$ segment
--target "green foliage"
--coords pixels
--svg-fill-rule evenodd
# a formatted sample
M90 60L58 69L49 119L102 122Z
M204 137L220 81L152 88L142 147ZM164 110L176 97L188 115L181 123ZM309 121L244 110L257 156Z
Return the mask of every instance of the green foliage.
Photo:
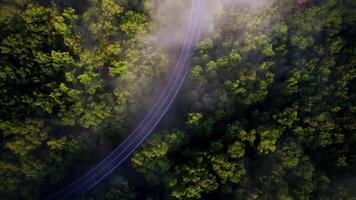
M165 172L171 181L161 183L167 188L163 194L174 199L337 199L352 199L356 195L349 191L355 184L353 169L356 163L355 156L355 87L355 22L350 22L355 16L351 10L355 8L349 3L330 0L310 1L275 1L252 13L242 5L225 8L216 15L217 21L221 26L217 33L199 43L192 65L188 82L183 93L182 108L177 109L189 111L188 120L183 113L184 127L176 127L186 135L185 144L175 150L174 156L166 156L171 167ZM221 21L219 14L223 16Z
M169 182L169 186L173 189L171 195L176 199L200 199L202 193L208 193L214 190L218 187L215 176L209 173L206 169L202 168L197 168L193 166L185 165L176 169L176 174L174 179Z
M245 153L244 146L244 145L240 143L242 142L237 141L235 142L228 147L228 152L227 152L229 156L229 157L234 158L239 158L243 157Z
M203 118L203 114L201 113L190 113L188 116L187 124L190 125L197 125L202 118Z
M79 199L317 199L355 199L356 133L355 81L356 75L355 12L356 4L350 0L302 0L298 1L274 0L259 8L243 3L220 8L207 22L214 34L204 34L205 38L197 45L187 82L168 121L173 122L147 140L131 158L131 165L125 166L125 177L116 174L105 186ZM48 1L18 0L0 2L0 199L45 199L48 194L70 182L74 175L86 168L84 163L96 160L92 152L109 151L112 146L118 144L141 113L147 100L155 94L154 85L160 82L170 62L163 52L142 39L155 27L149 16L157 2L152 1L118 0Z
M246 172L243 166L243 163L239 162L234 162L230 161L224 156L218 155L220 156L215 156L211 158L212 166L213 169L220 179L223 184L229 181L236 183L240 182L240 179Z
M152 184L158 183L158 176L162 175L168 171L171 167L171 162L167 159L168 154L168 150L173 148L174 146L179 144L181 139L182 135L178 133L171 133L164 136L156 135L143 145L140 152L135 153L131 159L134 166L139 169L140 172L143 173L148 182Z
M126 12L124 18L124 22L120 27L121 30L128 35L138 34L142 34L145 33L147 24L146 19L144 15L140 13L136 13L132 11Z
M277 147L276 143L281 134L281 131L277 129L268 127L260 127L257 129L257 133L260 137L260 142L257 149L261 153L268 153L276 151Z
M97 151L97 144L111 146L110 142L104 143L102 139L106 137L105 130L111 123L117 131L123 127L122 120L137 115L131 110L138 109L142 104L142 99L152 90L151 85L165 70L167 62L165 56L148 42L144 44L136 42L147 31L150 23L145 13L134 8L129 8L128 3L110 0L100 1L82 1L80 6L65 2L30 1L4 2L0 3L0 58L0 143L1 165L0 169L1 181L0 194L3 199L41 199L55 188L72 179L68 174L84 160L89 160L87 150ZM111 194L106 198L117 198Z

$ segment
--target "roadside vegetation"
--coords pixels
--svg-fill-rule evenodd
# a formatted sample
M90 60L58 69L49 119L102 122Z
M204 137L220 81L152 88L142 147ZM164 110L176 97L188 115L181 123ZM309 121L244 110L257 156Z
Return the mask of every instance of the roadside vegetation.
M192 59L190 74L172 109L157 130L110 179L80 199L92 200L105 199L176 199L180 200L199 199L278 199L282 200L303 199L356 199L356 66L356 3L352 0L274 0L256 12L252 12L243 4L225 7L221 13L208 23L219 24L213 34L207 34L199 44ZM0 2L0 199L42 199L67 185L107 153L125 137L144 113L147 98L169 69L169 56L149 42L141 39L156 27L148 15L151 4L147 1L132 0L116 1L112 0L52 1L19 0Z

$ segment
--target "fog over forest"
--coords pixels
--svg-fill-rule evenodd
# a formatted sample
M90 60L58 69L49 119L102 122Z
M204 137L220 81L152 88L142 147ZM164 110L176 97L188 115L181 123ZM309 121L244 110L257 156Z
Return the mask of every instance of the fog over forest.
M122 144L133 150L129 157L117 156L107 166L103 164L96 175L78 183L69 196L61 195L54 199L103 200L271 200L356 200L356 0L76 0L0 0L0 200L29 200L46 199L69 186L98 164L117 147ZM152 117L143 122L148 124L157 121L151 134L144 141L137 149L129 142L123 143L138 126L145 116ZM180 52L186 52L187 75L181 88L177 86L179 76L183 77L184 62L179 60ZM161 120L156 115L147 115L152 107L163 114L163 105L170 108ZM153 105L163 95L162 99L174 98L173 104ZM166 86L179 91L177 96L163 92ZM124 162L117 168L113 167L120 158ZM199 41L196 46L193 39L199 35ZM167 83L174 78L178 79L171 85ZM143 127L142 132L148 133L149 128ZM104 179L105 170L110 172ZM200 30L199 20L203 20Z

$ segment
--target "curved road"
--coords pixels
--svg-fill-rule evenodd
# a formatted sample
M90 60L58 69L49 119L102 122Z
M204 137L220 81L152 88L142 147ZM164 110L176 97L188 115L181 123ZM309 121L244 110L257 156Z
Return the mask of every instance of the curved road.
M68 186L55 194L48 198L48 200L63 199L71 199L89 190L110 174L133 153L134 150L147 138L163 117L171 105L179 91L189 71L189 59L199 39L202 25L203 23L205 11L205 0L191 0L192 4L190 14L188 27L183 45L175 67L166 85L161 94L142 121L132 133L110 154L105 159L84 175Z

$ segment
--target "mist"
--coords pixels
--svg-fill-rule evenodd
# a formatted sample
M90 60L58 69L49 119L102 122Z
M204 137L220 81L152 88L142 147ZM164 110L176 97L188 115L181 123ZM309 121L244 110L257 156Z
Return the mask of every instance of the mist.
M150 16L155 25L152 31L145 39L152 41L158 48L165 50L168 54L176 52L182 44L188 22L190 7L191 9L191 0L183 0L179 1L171 0L151 0L146 3L146 7L149 11ZM209 37L219 32L221 25L225 20L224 17L224 13L230 9L239 6L244 8L248 12L252 14L256 14L267 4L273 0L206 0L206 11L205 22L202 31L202 37Z

